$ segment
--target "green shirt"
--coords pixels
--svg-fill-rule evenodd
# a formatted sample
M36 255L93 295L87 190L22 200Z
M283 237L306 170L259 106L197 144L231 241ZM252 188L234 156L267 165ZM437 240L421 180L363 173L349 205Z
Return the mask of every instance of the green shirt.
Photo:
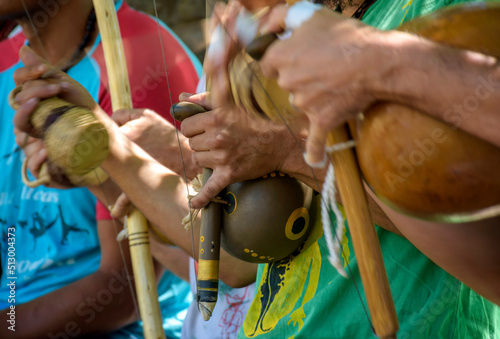
M423 16L431 13L442 7L467 2L478 2L480 1L462 0L378 0L371 6L365 14L362 20L365 23L379 29L395 29L403 23L420 16ZM499 2L497 0L489 2Z
M318 216L316 223L304 246L292 257L276 263L259 265L257 280L256 294L239 334L238 338L277 338L281 339L318 338L374 338L352 280L341 277L329 263L326 244ZM428 338L485 339L500 338L500 308L486 300L434 264L408 241L400 236L377 227L377 231L401 329L397 333L399 339L414 338ZM441 7L464 1L426 0L378 0L365 14L362 21L381 29L391 29L418 16L430 13ZM344 264L349 266L356 284L360 290L364 305L366 302L348 230L343 240Z

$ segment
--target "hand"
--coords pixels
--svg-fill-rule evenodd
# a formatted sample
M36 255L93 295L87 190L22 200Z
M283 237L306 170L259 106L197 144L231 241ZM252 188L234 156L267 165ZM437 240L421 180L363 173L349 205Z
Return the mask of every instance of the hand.
M112 118L120 127L121 132L127 136L132 141L138 145L159 162L184 178L184 167L186 170L187 179L192 180L199 173L201 173L201 169L191 162L191 157L193 152L189 146L186 138L179 132L177 132L175 127L155 112L147 109L134 109L130 110L119 110L113 113Z
M20 131L25 132L33 136L38 136L34 130L30 122L30 117L37 105L42 99L57 96L79 106L88 108L92 110L97 110L97 105L89 93L77 82L61 71L56 71L53 67L48 64L27 46L23 46L20 50L20 59L25 66L14 71L14 80L17 85L23 85L22 91L18 93L15 99L19 107L13 120L16 128ZM51 74L49 78L42 79L46 74Z
M285 126L262 120L252 119L247 113L228 103L225 106L189 117L182 122L181 131L189 140L190 145L194 152L192 156L193 163L201 167L213 168L214 172L201 191L191 202L194 208L199 208L204 206L221 191L231 183L253 179L281 169L287 157L291 152L291 148L296 148L296 142ZM190 97L180 97L181 100L188 101L207 107L204 96L196 95Z
M65 189L74 187L57 167L47 161L47 151L41 139L30 137L27 133L23 132L16 128L14 128L15 140L18 145L22 148L25 154L28 170L36 179L40 179L40 176L44 177L40 172L43 164L47 164L47 169L50 176L50 181L44 184L44 186L54 188Z
M307 145L308 160L313 163L321 162L324 156L327 135L333 128L351 119L376 100L374 93L378 93L385 76L391 70L383 60L390 60L392 56L383 51L383 40L385 33L367 26L359 21L345 18L327 9L322 9L315 12L312 17L294 30L290 38L276 42L270 46L261 61L262 72L269 77L276 77L280 86L292 94L292 104L309 118L310 124ZM289 8L284 6L276 6L263 24L264 33L282 31L285 26L284 21Z
M121 193L118 197L111 209L110 213L112 217L116 219L121 220L131 212L133 208L133 205L129 198L125 193Z

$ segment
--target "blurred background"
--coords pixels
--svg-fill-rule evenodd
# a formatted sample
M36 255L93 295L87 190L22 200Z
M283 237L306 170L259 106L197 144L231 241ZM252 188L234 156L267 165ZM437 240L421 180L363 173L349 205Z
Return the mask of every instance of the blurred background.
M159 18L165 23L179 36L201 61L203 61L206 45L206 0L156 0ZM128 4L137 9L148 13L154 16L154 5L152 0L126 0ZM207 0L210 2L207 5L210 9L217 0Z

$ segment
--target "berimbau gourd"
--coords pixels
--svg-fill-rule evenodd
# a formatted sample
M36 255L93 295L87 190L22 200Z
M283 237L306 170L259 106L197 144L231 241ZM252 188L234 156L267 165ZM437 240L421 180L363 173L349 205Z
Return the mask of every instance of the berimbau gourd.
M360 114L356 120L349 123L351 131L356 141L356 153L365 181L380 199L396 210L413 217L429 220L448 222L464 222L500 215L500 149L491 144L461 130L453 124L461 122L450 117L450 123L443 122L413 108L393 102L378 102ZM430 15L415 19L403 25L399 29L451 47L470 50L500 58L500 5L493 3L470 3L441 10ZM271 101L280 102L286 109L281 111L290 117L295 114L294 109L287 103L288 93L280 89L274 80L265 79L259 71L258 64L236 59L233 64L233 78L243 79L242 74L249 75L250 79L232 85L241 105L260 116L264 114L274 120L279 119L271 105ZM467 114L459 118L474 119L474 110L480 99L472 92L470 97L457 104L462 104ZM495 90L491 95L499 95Z

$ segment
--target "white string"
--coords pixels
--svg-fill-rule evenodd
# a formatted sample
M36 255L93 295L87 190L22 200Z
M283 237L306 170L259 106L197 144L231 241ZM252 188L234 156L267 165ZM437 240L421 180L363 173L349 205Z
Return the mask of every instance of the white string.
M335 197L336 192L335 185L335 177L333 165L330 162L322 191L321 217L322 219L323 229L328 250L328 258L333 267L336 269L339 274L346 278L348 277L342 265L340 260L341 244L341 240L344 234L345 229L343 216L338 207ZM337 241L334 240L332 232L332 227L333 227L330 216L330 206L335 215L337 227L336 230L336 235Z
M118 233L117 238L116 238L118 242L120 242L129 237L128 231L127 216L124 217L123 229Z
M184 217L181 222L182 226L187 230L191 229L193 220L195 220L200 211L200 209L194 209L190 208L189 214ZM202 175L198 174L193 180L191 184L191 188L195 193L199 193L201 190L203 186L202 181ZM189 200L193 197L191 194L188 194L188 200L191 201ZM189 186L188 188L188 193L189 193Z
M350 140L345 142L334 144L330 146L326 146L325 148L326 152L331 153L347 149L355 147L356 144L354 140Z

